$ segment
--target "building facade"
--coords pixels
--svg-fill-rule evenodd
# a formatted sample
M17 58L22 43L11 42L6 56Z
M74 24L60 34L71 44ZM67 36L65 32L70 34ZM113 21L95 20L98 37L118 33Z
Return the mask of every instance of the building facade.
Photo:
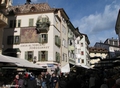
M108 54L106 58L113 58L119 56L120 52L119 44L119 40L117 39L111 38L107 38L109 39L106 39L104 43L100 42L101 43L97 42L94 46L94 47L103 48L108 50Z
M88 47L90 43L88 38L86 34L81 33L81 34L82 35L77 37L75 43L76 41L76 65L81 66L88 68L90 67L90 62L89 49Z
M11 0L0 0L0 55L2 53L2 49L3 47L2 43L3 33L3 28L8 24L8 20L6 16L4 15L3 11L10 6L11 6L12 2L11 4Z
M58 66L63 66L68 63L69 63L68 56L68 29L67 22L69 19L67 15L64 10L64 9L55 8L51 8L47 3L31 4L26 3L25 5L14 6L10 7L8 12L7 11L8 23L9 24L4 30L3 43L4 47L3 50L3 54L6 55L12 56L29 60L30 61L40 65L44 67L49 67L51 71Z
M103 48L97 47L89 47L89 52L90 58L93 58L91 59L90 59L90 63L91 67L93 67L101 61L101 59L106 59L108 55L108 50Z

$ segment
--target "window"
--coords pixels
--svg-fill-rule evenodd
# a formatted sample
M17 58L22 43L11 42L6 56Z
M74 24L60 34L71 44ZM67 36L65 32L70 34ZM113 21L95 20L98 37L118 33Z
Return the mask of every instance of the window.
M18 20L17 27L21 27L21 20Z
M48 51L39 51L38 54L39 54L38 57L38 61L48 61Z
M33 19L29 19L29 26L33 26L33 22L34 20Z
M84 55L84 53L85 52L81 51L81 55Z
M83 43L81 43L81 47L83 47Z
M55 36L55 45L59 47L60 47L61 43L60 37L56 35Z
M84 63L84 59L81 59L81 63Z
M48 41L48 34L40 34L39 39L39 43L47 43Z
M10 45L15 44L19 44L20 42L20 37L18 36L8 36L7 40L7 44Z
M19 44L20 43L19 40L19 36L14 36L14 44Z
M79 44L79 40L77 40L77 44Z
M21 20L10 20L10 24L9 27L11 28L20 27L21 25Z
M26 51L25 54L25 59L32 62L33 60L33 51Z
M78 63L80 63L80 59L78 59Z
M16 25L16 20L14 20L14 24L13 26L15 29Z

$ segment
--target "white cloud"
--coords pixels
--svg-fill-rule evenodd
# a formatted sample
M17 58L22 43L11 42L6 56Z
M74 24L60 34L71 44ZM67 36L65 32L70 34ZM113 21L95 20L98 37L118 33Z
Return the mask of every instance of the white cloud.
M88 16L83 17L81 20L77 20L73 22L74 24L78 25L78 26L80 30L80 32L87 34L91 43L92 43L93 46L94 44L94 43L98 41L108 39L106 38L111 38L112 35L112 37L117 35L116 34L114 31L114 35L113 32L114 30L115 32L115 25L116 21L119 9L120 9L119 3L115 4L115 0L114 3L110 4L111 5L106 5L104 9L103 13L99 13L97 12L93 14L91 14ZM111 32L111 36L110 34Z

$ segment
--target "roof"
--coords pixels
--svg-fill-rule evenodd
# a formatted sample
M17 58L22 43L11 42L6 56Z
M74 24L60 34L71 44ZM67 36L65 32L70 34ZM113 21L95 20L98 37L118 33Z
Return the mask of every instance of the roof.
M41 13L46 12L55 11L55 8L51 8L47 3L39 3L35 4L27 4L14 6L10 6L10 7L6 9L6 15L10 15L11 13L20 14L27 14L30 13L28 14L33 13L38 13L43 12Z
M89 52L92 53L92 52L99 53L108 53L108 50L104 48L93 47L89 47Z

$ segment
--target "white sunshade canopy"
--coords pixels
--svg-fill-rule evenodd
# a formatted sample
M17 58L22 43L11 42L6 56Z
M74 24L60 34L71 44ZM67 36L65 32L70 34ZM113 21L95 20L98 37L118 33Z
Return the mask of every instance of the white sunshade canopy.
M61 67L61 72L64 73L69 73L70 72L70 68L69 64L64 65L66 66Z
M39 68L44 69L43 67L32 63L33 62L30 62L24 59L12 57L8 56L0 55L0 62L12 63L19 67L25 67L32 68L36 68L41 69Z

